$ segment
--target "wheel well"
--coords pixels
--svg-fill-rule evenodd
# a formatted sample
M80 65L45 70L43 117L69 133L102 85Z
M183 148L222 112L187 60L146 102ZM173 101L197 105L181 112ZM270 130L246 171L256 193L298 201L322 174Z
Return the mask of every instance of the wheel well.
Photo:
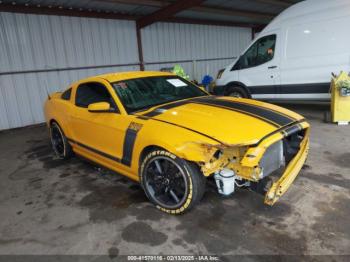
M142 162L144 158L145 158L147 154L154 150L161 150L170 151L162 147L154 145L148 145L150 146L145 147L142 151L139 158L139 167L141 167ZM185 160L189 162L190 162L196 166L200 169L200 165L198 163L184 159Z
M164 149L158 146L152 145L145 147L142 151L139 158L139 162L140 166L143 160L146 156L146 155L152 151L158 149L165 150L167 149Z
M57 121L55 119L51 119L49 122L50 126L54 123L58 124L59 125Z
M56 119L51 119L49 122L50 127L49 125L50 128L52 124L55 123L57 124L65 136L65 133L62 127L58 122L59 121L54 120Z
M239 82L231 82L227 84L225 90L225 92L228 88L233 87L239 87L245 90L249 97L250 98L251 98L251 94L249 90L243 83Z

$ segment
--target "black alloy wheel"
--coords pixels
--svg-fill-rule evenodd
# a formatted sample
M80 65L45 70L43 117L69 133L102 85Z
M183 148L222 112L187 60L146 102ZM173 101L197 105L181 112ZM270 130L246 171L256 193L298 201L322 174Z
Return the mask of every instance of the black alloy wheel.
M188 189L186 185L186 178L184 172L174 160L162 156L158 156L151 160L146 167L145 185L153 200L161 206L172 209L182 206L186 198L187 193Z
M165 212L172 214L181 214L192 208L195 204L199 202L203 195L205 190L206 179L201 172L199 167L194 163L184 160L165 150L155 149L147 154L144 158L140 167L140 182L147 196L156 207Z
M59 125L55 122L53 122L50 127L50 133L52 146L54 151L59 158L63 159L67 159L73 155L73 153L72 148Z

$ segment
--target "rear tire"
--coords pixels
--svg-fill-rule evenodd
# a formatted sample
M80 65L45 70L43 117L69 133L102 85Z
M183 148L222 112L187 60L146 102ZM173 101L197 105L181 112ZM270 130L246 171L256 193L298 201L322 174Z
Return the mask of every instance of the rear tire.
M244 88L237 86L231 86L233 87L228 87L226 92L226 96L229 96L239 98L249 98L249 94L248 93Z
M206 178L204 176L200 171L199 167L193 163L189 162L174 155L167 151L160 149L155 149L146 155L142 162L140 169L140 182L149 200L159 209L164 212L171 214L182 214L189 210L201 200L205 191Z
M50 136L53 149L58 158L63 159L68 159L73 155L73 151L71 146L68 141L61 128L56 122L53 122L50 126Z

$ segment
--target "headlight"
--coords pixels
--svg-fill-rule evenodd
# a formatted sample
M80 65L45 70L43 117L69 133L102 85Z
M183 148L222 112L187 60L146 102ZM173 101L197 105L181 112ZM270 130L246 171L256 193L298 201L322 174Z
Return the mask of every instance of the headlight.
M220 79L222 75L225 70L226 69L223 69L219 70L217 75L217 79Z

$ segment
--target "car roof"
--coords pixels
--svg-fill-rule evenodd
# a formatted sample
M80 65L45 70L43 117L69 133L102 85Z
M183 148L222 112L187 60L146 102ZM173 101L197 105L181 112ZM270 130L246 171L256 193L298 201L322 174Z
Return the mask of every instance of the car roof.
M96 76L97 77L102 78L110 82L115 82L130 79L147 77L158 76L171 76L175 74L169 72L151 71L131 71L129 72L119 72L104 74Z

